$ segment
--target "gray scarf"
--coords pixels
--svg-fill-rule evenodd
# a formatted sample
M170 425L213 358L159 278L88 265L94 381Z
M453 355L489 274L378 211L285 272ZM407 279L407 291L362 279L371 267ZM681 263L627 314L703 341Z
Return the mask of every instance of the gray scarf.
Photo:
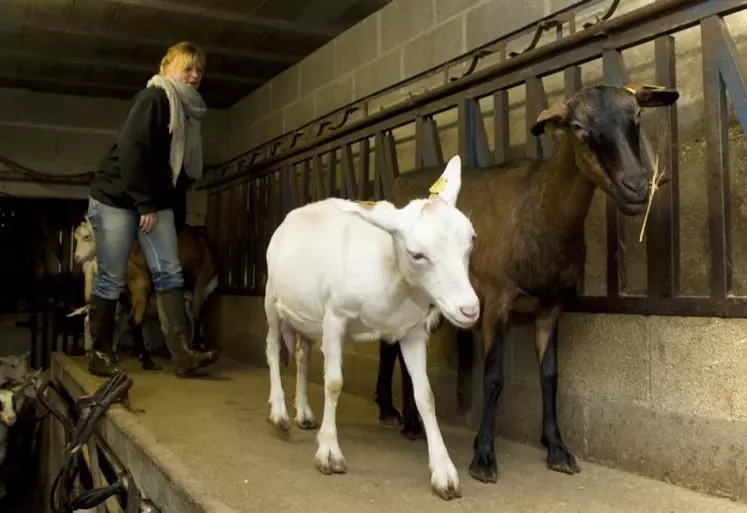
M199 92L194 87L166 76L156 74L147 83L147 87L160 87L165 91L169 101L170 113L169 131L172 135L172 140L170 152L170 162L173 182L175 186L183 165L184 169L188 176L194 179L201 179L203 168L201 133L201 119L207 110L206 106Z

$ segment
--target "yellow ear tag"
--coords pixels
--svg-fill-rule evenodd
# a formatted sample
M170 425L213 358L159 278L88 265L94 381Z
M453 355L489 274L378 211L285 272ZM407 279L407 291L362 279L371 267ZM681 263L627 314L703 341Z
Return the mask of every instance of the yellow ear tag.
M554 132L556 128L555 124L551 122L549 122L545 124L544 129L544 133L548 135L553 135Z
M356 203L360 204L364 206L371 207L375 206L378 202L374 201L362 200L356 200Z
M430 187L429 192L432 194L440 194L445 190L446 186L446 180L442 177L441 177Z
M631 87L624 87L624 89L633 95L636 95L637 93L636 89L635 89Z

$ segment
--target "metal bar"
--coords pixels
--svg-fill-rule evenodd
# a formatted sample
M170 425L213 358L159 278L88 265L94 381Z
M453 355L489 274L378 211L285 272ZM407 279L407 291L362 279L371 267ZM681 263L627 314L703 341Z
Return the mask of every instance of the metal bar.
M494 101L494 110L493 114L494 126L494 163L499 164L508 161L510 149L509 110L509 104L508 91L502 90L494 93L493 97Z
M620 293L620 247L619 243L620 225L620 216L615 202L611 197L605 197L606 203L606 218L607 232L606 249L607 293L609 297L618 297ZM620 62L622 58L618 51L606 51L603 56L603 69L605 81L612 82L623 82L620 76L624 69L624 65Z
M385 171L384 138L384 133L380 131L375 133L375 165L374 188L374 199L377 201L384 199L384 178L383 178Z
M652 297L670 297L678 295L680 274L679 265L679 218L677 206L679 205L679 145L678 122L676 105L658 108L658 149L660 172L666 172L671 181L660 189L654 199L647 236L647 275L648 295ZM672 36L665 36L655 41L655 76L657 85L676 89L675 41Z
M391 199L391 197L394 179L399 176L399 172L396 151L396 143L392 133L389 131L383 134L382 141L383 164L381 177L383 193L384 198Z
M322 160L320 155L316 154L312 156L312 160L313 176L315 187L314 198L316 202L326 197L324 184Z
M580 66L571 66L564 71L564 95L566 100L570 100L575 96L577 92L581 90L583 86L581 70ZM584 259L576 286L576 290L578 294L582 294L585 290L585 277L586 261ZM571 23L571 32L575 33L575 22L572 18Z
M739 120L743 130L747 132L747 82L739 53L723 19L717 16L712 16L702 21L702 27L708 27L709 37L713 37L718 55L717 63L723 80L732 102L736 116Z
M712 19L702 22L701 34L703 57L703 71L706 138L706 161L708 177L708 221L709 225L711 297L717 299L725 299L731 291L732 279L729 201L729 157L727 102L725 86L719 68L719 56L718 27Z
M542 136L536 137L532 135L531 130L534 122L542 111L548 108L548 101L541 78L537 77L530 77L526 83L526 135L527 157L536 161L541 161L548 157L554 153L554 142L550 137Z
M420 145L422 149L420 159L416 163L416 167L420 168L441 167L445 164L437 121L431 117L427 117L422 122L421 132L419 136Z
M370 170L370 142L368 138L361 140L359 147L360 177L358 184L358 198L362 200L368 200L372 194L372 185L369 178Z
M640 297L625 297L615 298L594 296L588 297L574 298L567 303L565 310L571 312L607 314L612 313L638 315L712 317L733 318L747 318L747 297L741 297L737 298L731 297L719 300L703 297L652 298Z
M328 152L327 182L327 187L328 197L339 197L339 193L337 188L336 179L337 171L336 173L337 148L334 148Z
M460 154L464 160L464 165L469 168L480 167L486 167L492 164L493 158L488 146L486 133L479 103L475 98L468 97L459 103L458 111L459 125L459 142ZM443 165L443 155L440 164Z
M300 177L299 186L299 206L307 204L310 200L309 188L310 174L310 164L308 160L304 160L300 165L300 169L299 173Z
M346 144L341 147L341 157L345 194L350 199L355 199L356 195L357 186L355 174L355 169L351 145Z

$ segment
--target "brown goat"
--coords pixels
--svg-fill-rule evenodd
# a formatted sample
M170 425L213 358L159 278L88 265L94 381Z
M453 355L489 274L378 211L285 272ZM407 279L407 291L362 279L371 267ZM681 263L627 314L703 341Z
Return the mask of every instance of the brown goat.
M216 286L216 268L213 244L200 229L185 224L178 234L178 253L184 276L186 290L193 290L193 297L190 313L195 325L193 336L193 343L198 330L199 315L206 298ZM127 292L122 299L130 311L129 320L133 330L133 342L135 351L144 369L154 370L159 368L152 360L142 340L141 326L151 295L152 289L149 270L143 253L138 242L134 241L127 266ZM95 247L92 228L88 220L84 220L75 230L76 247L75 258L78 263L91 262L95 265ZM86 273L86 302L88 299L93 273Z
M547 464L550 469L570 474L581 472L576 460L563 442L557 422L556 402L558 377L557 362L557 324L566 298L574 293L585 262L584 226L595 189L599 187L614 200L622 214L635 217L645 211L653 171L643 164L640 153L640 108L672 105L680 96L676 90L652 87L619 87L600 85L582 89L572 100L555 104L541 113L532 128L532 134L536 136L558 129L566 134L555 156L542 163L518 160L489 168L464 171L457 207L471 219L477 235L470 261L470 279L481 301L484 349L483 400L482 420L474 441L474 454L468 473L481 482L496 482L498 471L494 447L496 405L504 383L502 356L504 342L512 312L529 313L535 315L536 347L539 361L543 403L542 443L547 449ZM440 170L425 170L398 177L393 188L394 203L399 205L423 193L438 177ZM391 377L398 352L395 348L381 353L377 398L381 419L398 414L391 403ZM405 435L413 435L420 427L416 410L407 407L413 400L405 385ZM404 371L403 386L410 380Z

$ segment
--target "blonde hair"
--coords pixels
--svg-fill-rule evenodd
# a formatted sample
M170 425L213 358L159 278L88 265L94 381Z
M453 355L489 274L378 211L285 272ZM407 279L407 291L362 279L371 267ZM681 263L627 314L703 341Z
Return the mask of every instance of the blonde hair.
M160 64L160 73L165 74L167 68L173 64L183 64L185 68L194 63L204 72L206 57L204 51L194 43L184 41L175 44L169 47Z

